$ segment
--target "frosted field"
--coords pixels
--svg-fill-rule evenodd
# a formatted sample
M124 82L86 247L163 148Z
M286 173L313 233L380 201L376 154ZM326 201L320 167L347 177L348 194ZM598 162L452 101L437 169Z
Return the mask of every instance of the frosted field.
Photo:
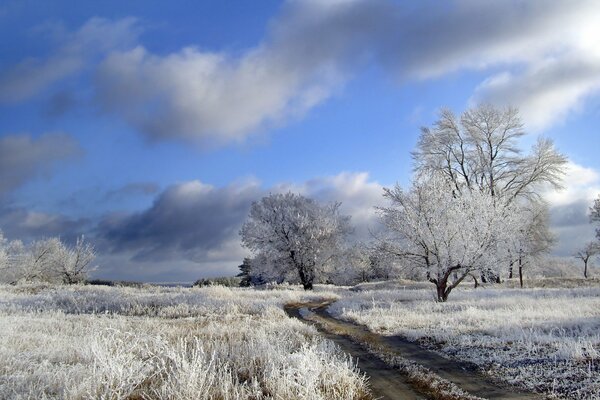
M289 290L255 291L217 287L198 289L164 288L57 287L36 285L21 287L0 286L0 399L307 399L369 399L364 378L356 371L351 361L328 341L322 339L313 328L287 317L281 309L282 304L293 301L305 301L325 296L336 297L333 293L324 292L311 294Z
M490 375L532 390L551 393L560 398L579 399L600 399L600 287L550 289L460 289L452 293L447 303L434 303L432 290L403 290L404 285L395 285L395 290L389 290L393 285L387 283L382 285L363 285L362 291L347 295L328 309L334 316L368 326L370 330L386 335L400 335L437 350L450 357L475 363ZM372 290L380 287L388 289Z

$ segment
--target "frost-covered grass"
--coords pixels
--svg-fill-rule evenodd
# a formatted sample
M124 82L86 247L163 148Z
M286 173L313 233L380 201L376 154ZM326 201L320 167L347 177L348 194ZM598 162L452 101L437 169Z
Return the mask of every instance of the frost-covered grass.
M33 285L16 287L0 286L0 398L25 399L364 399L370 399L364 378L356 371L353 363L330 342L321 338L314 328L287 317L281 308L281 304L337 296L327 290L309 294L291 289L262 291L210 287L201 289L157 288L63 287Z
M400 335L428 346L457 359L475 363L491 375L532 390L556 394L562 397L576 399L597 398L600 391L600 287L573 289L560 288L548 289L460 289L452 293L447 303L435 303L431 290L370 290L352 293L329 307L333 315L368 326L370 330L387 335Z

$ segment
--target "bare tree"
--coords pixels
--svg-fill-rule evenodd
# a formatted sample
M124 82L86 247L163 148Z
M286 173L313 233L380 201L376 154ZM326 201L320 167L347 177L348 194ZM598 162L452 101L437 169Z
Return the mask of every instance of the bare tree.
M589 262L592 258L600 253L600 244L596 242L589 242L580 250L574 255L574 257L583 261L584 265L584 278L588 279L588 266Z
M387 247L388 251L405 260L413 266L424 270L428 280L436 285L438 301L445 302L451 291L475 271L481 272L490 267L497 266L506 259L508 240L521 228L521 221L516 204L499 207L494 206L495 202L503 200L481 191L465 192L459 195L448 188L449 180L433 177L428 179L415 181L411 190L407 192L397 185L394 189L385 189L384 196L392 203L388 208L378 208L384 225L388 228Z
M339 214L339 203L322 206L313 200L297 194L288 193L286 194L271 194L252 204L249 215L240 232L242 244L284 274L292 271L296 273L305 290L311 290L315 280L339 255L345 237L351 230L348 217Z

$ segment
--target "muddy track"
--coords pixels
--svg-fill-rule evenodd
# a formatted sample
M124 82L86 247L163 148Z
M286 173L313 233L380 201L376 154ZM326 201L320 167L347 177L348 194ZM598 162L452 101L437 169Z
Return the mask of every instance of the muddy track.
M469 396L490 399L541 399L538 395L523 392L491 380L477 371L476 366L447 359L436 353L398 336L382 336L369 331L366 327L333 318L325 309L332 303L326 301L319 303L291 304L286 306L285 310L288 315L312 324L327 338L338 344L341 349L357 360L357 367L368 376L372 391L376 398L389 400L404 399L453 399L468 398ZM366 348L374 350L388 360L387 364ZM463 391L464 395L451 395L455 391L446 384ZM414 374L415 365L426 373ZM400 360L399 366L394 360ZM389 364L399 368L394 368Z

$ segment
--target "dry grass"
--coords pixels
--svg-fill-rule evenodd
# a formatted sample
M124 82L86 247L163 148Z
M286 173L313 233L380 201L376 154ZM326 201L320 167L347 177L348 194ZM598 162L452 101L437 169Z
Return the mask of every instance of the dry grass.
M438 303L432 300L431 290L374 290L351 294L331 306L330 310L334 315L366 326L372 331L386 335L400 335L458 360L474 363L491 376L530 390L570 399L594 398L600 391L600 287L570 289L562 288L540 289L462 289L453 293L447 303Z
M255 292L222 288L188 289L73 287L30 286L26 287L0 287L0 398L23 399L285 399L351 399L362 400L370 398L365 379L356 370L352 361L330 342L322 339L313 328L287 317L280 307L284 302L315 299L323 294L306 294L290 290Z

